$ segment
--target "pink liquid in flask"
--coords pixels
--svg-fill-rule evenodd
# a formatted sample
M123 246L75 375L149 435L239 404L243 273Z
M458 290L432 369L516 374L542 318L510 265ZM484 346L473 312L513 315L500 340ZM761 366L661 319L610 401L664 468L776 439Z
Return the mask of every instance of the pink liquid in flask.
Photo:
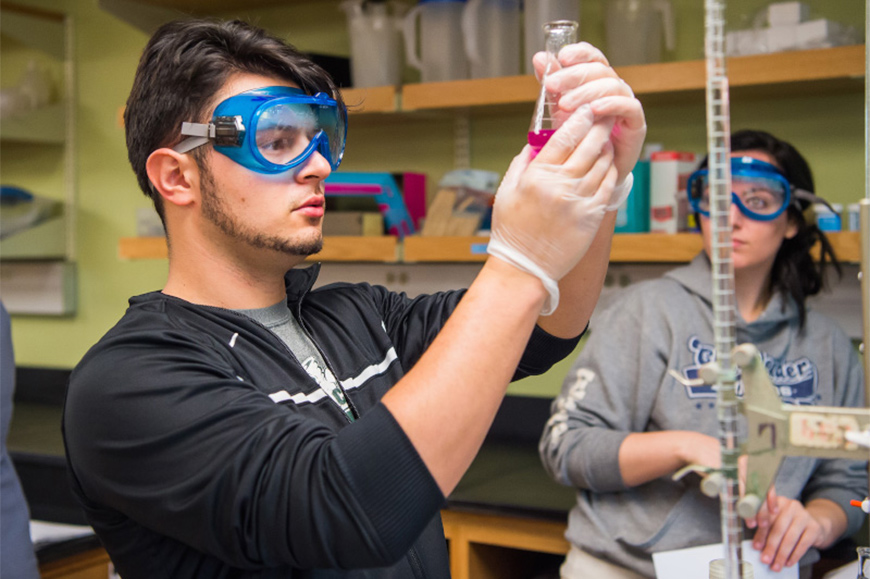
M548 141L555 131L554 129L540 129L542 130L528 132L528 142L532 149L532 159L536 156L541 149Z

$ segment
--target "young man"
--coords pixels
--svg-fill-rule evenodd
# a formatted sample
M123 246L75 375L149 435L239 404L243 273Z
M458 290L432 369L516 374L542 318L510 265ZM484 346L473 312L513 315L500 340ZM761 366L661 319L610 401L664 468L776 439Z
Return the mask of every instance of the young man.
M569 118L533 161L527 147L513 162L498 192L489 258L469 289L411 299L368 284L338 284L311 291L319 267L294 268L322 247L323 181L338 165L344 148L345 108L330 77L291 47L242 22L185 21L161 27L144 50L125 114L130 159L142 187L164 220L169 248L169 274L164 290L132 298L126 316L88 353L73 373L65 409L64 435L75 491L123 579L166 577L449 577L439 509L476 454L511 379L542 372L573 349L594 307L606 269L615 211L624 194L646 130L640 104L598 51L587 45L572 46L560 57L565 68L550 83Z

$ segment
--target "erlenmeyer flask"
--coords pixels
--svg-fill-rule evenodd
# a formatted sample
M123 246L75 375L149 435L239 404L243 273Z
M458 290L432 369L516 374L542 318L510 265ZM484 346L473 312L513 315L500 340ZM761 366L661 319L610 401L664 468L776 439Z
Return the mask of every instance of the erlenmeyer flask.
M534 156L540 150L567 116L558 110L558 99L560 95L548 92L545 87L546 80L549 75L561 69L558 59L558 54L562 47L577 42L578 23L570 20L559 20L546 23L543 27L545 35L545 47L547 55L547 64L541 80L541 90L537 100L528 134L528 141L532 148Z

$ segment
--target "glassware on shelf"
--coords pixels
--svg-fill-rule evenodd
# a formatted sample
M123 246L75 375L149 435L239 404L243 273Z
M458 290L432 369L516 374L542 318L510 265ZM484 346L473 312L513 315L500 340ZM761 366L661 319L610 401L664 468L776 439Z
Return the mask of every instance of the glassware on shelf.
M524 0L523 23L524 42L523 69L523 74L535 74L532 62L533 55L544 48L543 39L541 33L546 23L558 20L580 21L580 2L576 0Z
M537 154L550 137L566 118L559 114L558 105L559 94L549 92L545 89L547 76L561 69L558 59L558 53L564 46L577 42L578 23L570 20L559 20L546 23L543 27L545 35L545 47L547 55L547 64L541 79L541 89L536 104L528 134L528 141L533 150L533 154Z

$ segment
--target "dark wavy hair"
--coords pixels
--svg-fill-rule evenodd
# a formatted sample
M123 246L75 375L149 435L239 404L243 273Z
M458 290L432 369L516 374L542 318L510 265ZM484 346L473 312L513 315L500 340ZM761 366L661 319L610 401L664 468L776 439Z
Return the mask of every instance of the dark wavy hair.
M836 271L838 278L842 275L842 268L827 237L812 221L808 221L804 213L811 203L803 199L795 201L787 208L787 215L798 227L796 235L790 239L784 239L778 251L772 268L769 291L771 295L777 292L794 299L799 311L800 328L804 327L806 319L806 298L817 294L828 285L827 275L830 266ZM763 151L770 154L793 187L815 193L814 179L808 163L793 145L766 132L758 130L741 130L731 134L731 151ZM819 257L814 259L811 251L818 243ZM700 166L705 167L708 163L705 157Z
M160 148L173 146L182 140L181 126L184 121L204 123L215 96L231 75L238 73L258 74L292 82L310 94L325 92L337 100L340 109L345 110L341 96L329 74L292 46L256 27L243 21L221 21L209 19L193 19L170 22L160 27L149 40L140 59L124 114L128 157L143 193L151 198L160 217L164 219L162 199L149 182L146 170L146 162L151 153ZM204 148L192 151L198 166L203 170Z

